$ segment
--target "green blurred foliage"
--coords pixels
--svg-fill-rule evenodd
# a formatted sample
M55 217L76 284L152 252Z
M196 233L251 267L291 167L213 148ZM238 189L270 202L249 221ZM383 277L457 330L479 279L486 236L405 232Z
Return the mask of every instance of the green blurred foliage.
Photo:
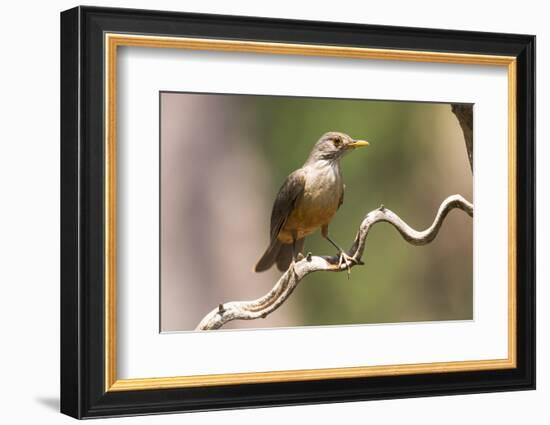
M250 148L257 149L264 158L273 184L272 192L265 195L271 200L288 174L303 164L316 140L326 131L341 131L370 142L368 149L354 151L341 161L346 188L345 201L330 226L331 236L344 248L350 247L363 216L382 204L391 209L414 228L423 229L430 225L441 202L448 195L459 193L471 200L472 180L460 129L447 104L261 96L239 96L239 110L246 111L242 125L251 125ZM354 267L349 281L344 273L315 273L304 280L289 301L302 316L302 325L319 325L463 319L472 319L473 304L472 261L472 219L459 212L452 212L437 239L427 247L414 247L406 243L390 225L382 224L376 225L368 236L364 267ZM305 251L322 255L335 254L334 249L318 233L306 239ZM266 236L269 220L266 216Z

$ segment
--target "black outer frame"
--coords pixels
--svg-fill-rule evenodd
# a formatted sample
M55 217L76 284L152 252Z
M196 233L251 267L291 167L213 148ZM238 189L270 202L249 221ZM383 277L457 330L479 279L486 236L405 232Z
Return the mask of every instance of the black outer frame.
M534 389L535 381L535 36L351 24L109 8L77 7L61 13L61 413L80 418L283 405L287 405ZM250 384L197 388L104 392L104 149L103 145L104 79L104 32L112 32L344 46L517 56L517 368L506 370L442 373L297 382Z

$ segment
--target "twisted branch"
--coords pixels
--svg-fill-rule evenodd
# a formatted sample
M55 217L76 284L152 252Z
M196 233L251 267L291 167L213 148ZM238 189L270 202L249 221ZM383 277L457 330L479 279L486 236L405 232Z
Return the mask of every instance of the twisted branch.
M304 277L311 273L319 271L329 271L338 272L348 270L345 264L338 265L338 256L309 256L291 265L269 292L256 300L248 301L234 301L221 304L205 316L195 330L211 330L216 329L233 320L252 320L265 317L274 311L285 302ZM405 240L411 244L418 246L430 243L436 236L447 214L453 209L457 208L462 210L472 217L473 213L473 205L459 195L452 195L445 199L439 209L434 221L430 227L423 231L418 231L410 227L396 214L383 206L368 213L362 222L354 242L349 252L354 261L353 265L362 264L361 259L365 249L367 236L371 228L379 222L387 222L394 226Z
M469 161L471 167L471 171L473 171L473 110L472 105L464 104L454 104L450 106L453 113L454 113L459 122L461 128L463 132L467 152Z

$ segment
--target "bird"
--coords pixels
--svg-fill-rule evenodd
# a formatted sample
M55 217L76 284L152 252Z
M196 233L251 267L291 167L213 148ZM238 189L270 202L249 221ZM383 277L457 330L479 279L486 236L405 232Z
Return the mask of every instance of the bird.
M344 133L331 131L322 135L315 144L303 166L288 175L278 192L272 208L270 224L269 245L255 266L253 271L260 272L268 270L275 264L280 271L286 271L290 265L301 258L305 238L320 228L322 237L332 244L339 252L340 264L345 264L349 271L349 266L354 260L329 237L328 228L330 222L343 202L345 187L340 165L342 157L356 148L369 146L369 142L365 140L356 140Z

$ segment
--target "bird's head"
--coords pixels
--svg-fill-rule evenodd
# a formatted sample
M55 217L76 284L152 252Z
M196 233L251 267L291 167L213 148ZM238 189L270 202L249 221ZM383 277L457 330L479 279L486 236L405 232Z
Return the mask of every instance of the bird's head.
M335 132L327 132L317 141L312 150L309 157L308 162L319 160L338 160L344 156L347 153L359 147L365 147L369 145L368 141L354 139L345 133Z

